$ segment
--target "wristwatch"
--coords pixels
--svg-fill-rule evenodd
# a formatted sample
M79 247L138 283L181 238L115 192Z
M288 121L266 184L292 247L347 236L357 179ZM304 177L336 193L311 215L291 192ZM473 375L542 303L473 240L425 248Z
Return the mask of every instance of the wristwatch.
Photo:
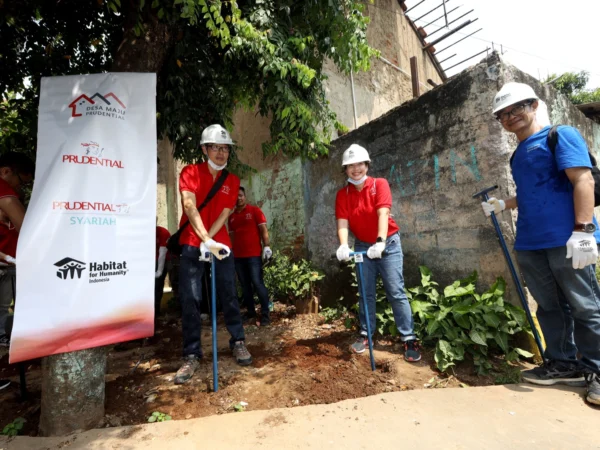
M381 237L377 237L376 242L377 243L385 242L383 241L385 240Z
M578 231L592 234L596 231L597 227L594 223L575 223L573 231Z

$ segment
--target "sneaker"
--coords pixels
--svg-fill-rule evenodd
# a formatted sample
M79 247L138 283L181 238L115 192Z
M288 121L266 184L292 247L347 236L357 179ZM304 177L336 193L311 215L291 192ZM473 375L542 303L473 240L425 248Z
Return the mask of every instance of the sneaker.
M1 337L0 338L0 347L9 347L10 343L8 336L4 335Z
M243 314L242 315L242 321L245 322L252 321L252 322L256 321L256 314L251 314L245 313Z
M252 357L245 345L244 341L237 341L234 346L232 350L233 354L236 359L236 361L239 365L244 366L250 365L252 362Z
M0 390L2 390L6 388L10 385L10 381L5 379L1 379L0 382Z
M360 335L356 340L350 347L351 352L358 354L365 352L365 351L368 347L368 339L365 335Z
M416 339L412 339L404 342L404 348L405 352L404 355L404 359L409 362L417 362L421 360L420 345Z
M583 374L579 371L573 368L563 365L562 365L555 361L549 361L540 366L530 370L522 371L522 377L524 381L535 384L548 386L558 384L564 384L572 386L585 386L585 379Z
M190 355L184 358L185 361L178 371L174 379L174 383L178 385L184 383L190 379L198 368L200 364L200 360L194 355Z
M595 374L589 373L591 374L586 375L587 389L587 395L586 400L590 403L596 405L600 405L600 374Z
M272 323L268 317L262 317L260 321L260 325L261 327L268 326Z

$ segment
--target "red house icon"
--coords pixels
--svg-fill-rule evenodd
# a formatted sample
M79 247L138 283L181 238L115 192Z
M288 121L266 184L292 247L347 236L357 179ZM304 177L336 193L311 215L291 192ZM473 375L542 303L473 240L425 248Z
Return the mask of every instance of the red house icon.
M70 103L69 106L72 110L72 117L79 117L83 115L81 113L77 113L77 107L79 106L83 108L85 108L86 103L89 105L93 105L95 104L94 100L93 100L86 95L82 94Z

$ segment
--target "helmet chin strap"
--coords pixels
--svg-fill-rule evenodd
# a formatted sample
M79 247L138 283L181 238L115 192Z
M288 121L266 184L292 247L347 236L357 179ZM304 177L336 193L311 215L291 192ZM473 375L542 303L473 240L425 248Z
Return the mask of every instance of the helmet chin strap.
M356 186L357 185L359 185L365 182L367 178L367 177L366 173L363 177L358 180L355 180L349 177L347 180L350 183Z
M218 171L222 170L227 166L227 162L224 164L220 166L216 164L215 164L209 157L207 161L209 166L213 169Z

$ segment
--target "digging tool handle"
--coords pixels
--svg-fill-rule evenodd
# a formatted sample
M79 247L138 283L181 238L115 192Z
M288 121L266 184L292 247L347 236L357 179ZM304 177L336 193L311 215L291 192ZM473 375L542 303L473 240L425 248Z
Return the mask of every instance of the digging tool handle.
M493 212L490 216L505 258L509 267L513 281L517 290L522 306L525 311L537 346L541 356L544 360L544 349L537 329L519 278L512 260L497 219L495 214ZM489 193L497 188L497 185L483 190L473 195L473 198L481 197L484 201L489 201Z

